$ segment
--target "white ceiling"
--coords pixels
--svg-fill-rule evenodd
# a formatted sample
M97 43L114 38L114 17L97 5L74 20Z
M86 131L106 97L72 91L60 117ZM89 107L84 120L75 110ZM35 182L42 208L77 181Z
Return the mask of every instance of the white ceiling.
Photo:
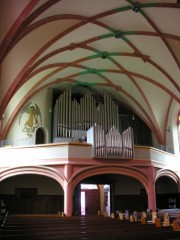
M137 3L130 0L22 0L0 0L0 59L1 63L0 100L0 120L5 112L10 112L4 131L5 136L9 126L21 107L32 97L45 88L63 88L67 85L78 86L82 81L86 89L90 87L91 91L102 93L106 91L115 99L135 112L151 129L160 143L164 143L166 127L175 109L180 109L180 5L174 0L155 0L149 1L141 0ZM132 10L134 6L139 8L136 13ZM106 55L103 60L102 54Z

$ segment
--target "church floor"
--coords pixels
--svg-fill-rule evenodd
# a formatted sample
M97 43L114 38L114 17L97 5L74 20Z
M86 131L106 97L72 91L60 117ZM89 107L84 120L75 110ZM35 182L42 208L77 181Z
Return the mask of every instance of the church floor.
M127 220L120 221L119 219L106 218L102 216L85 216L61 217L57 215L12 215L10 214L7 218L5 223L1 230L1 235L0 239L7 240L61 240L114 240L155 240L180 240L180 231L173 231L172 227L162 227L158 228L153 224L142 224L139 222L130 222Z

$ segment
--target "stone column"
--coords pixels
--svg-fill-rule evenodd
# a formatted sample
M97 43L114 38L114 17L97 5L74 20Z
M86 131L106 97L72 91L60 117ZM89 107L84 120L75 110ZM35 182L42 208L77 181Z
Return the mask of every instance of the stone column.
M156 212L156 199L155 184L155 178L154 169L153 167L149 167L148 170L148 178L149 182L148 189L148 208L152 210L154 212Z

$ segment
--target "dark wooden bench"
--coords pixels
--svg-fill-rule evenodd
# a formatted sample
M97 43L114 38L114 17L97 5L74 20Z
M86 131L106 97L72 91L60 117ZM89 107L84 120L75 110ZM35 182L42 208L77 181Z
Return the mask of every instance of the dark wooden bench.
M180 238L180 232L176 231L173 231L172 227L164 228L156 228L154 224L146 224L142 225L140 221L136 222L132 222L125 220L121 221L117 218L107 218L100 216L94 216L82 217L78 216L70 217L66 217L62 218L57 216L25 216L17 216L9 215L9 216L3 229L3 240L38 240L42 239L47 240L59 239L66 240L73 240L86 239L95 240L99 239L106 240L112 239L111 240L119 239L128 240L164 240L169 239L174 240Z

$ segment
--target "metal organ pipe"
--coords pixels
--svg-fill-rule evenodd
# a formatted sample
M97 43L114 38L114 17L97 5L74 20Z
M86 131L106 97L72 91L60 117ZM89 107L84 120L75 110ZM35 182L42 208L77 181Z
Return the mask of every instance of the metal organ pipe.
M104 124L103 125L106 132L107 132L107 114L106 110L107 108L106 98L106 94L104 94Z
M110 107L109 102L109 97L107 94L107 130L106 128L107 132L109 128L110 130L111 125L110 127L110 119L109 112L110 112L109 109L110 111L109 105Z
M89 129L89 112L88 99L88 95L86 92L86 130Z
M61 94L56 101L56 108L54 108L56 112L55 117L56 115L56 127L54 127L56 136L55 137L72 137L72 130L75 129L83 130L87 130L91 127L96 123L102 126L106 133L111 126L119 127L118 125L119 121L118 116L118 107L105 92L104 95L104 102L99 102L97 103L95 98L89 92L84 95L84 97L80 98L80 102L74 98L72 101L72 90L70 86Z
M63 102L62 104L63 95L61 95L59 99L59 135L60 137L63 133L62 125L63 123L62 124L63 120L63 106L62 108Z
M72 120L71 116L72 112L72 108L71 93L71 86L69 89L69 117L68 122L69 136L70 138L72 135Z
M72 129L75 129L75 116L74 112L75 104L74 105L75 99L73 99L72 103L71 107L72 105L72 114L71 112L72 120L71 118L72 124L71 122Z
M66 117L65 112L65 93L64 91L63 98L63 99L61 103L63 113L62 114L62 127L63 137L65 137L65 127L64 129L65 126L65 122L66 124L65 120L66 122L65 117Z
M72 129L77 129L77 125L76 120L77 122L76 115L76 100L74 97L73 106L73 122L74 128Z
M90 93L88 93L88 107L87 105L88 111L88 130L91 126L90 119Z
M89 129L92 125L92 103L91 94L89 94L89 122L90 124Z
M65 136L67 139L68 134L67 136L67 131L68 117L68 90L67 92L68 88L65 92L65 104L64 102L65 108L65 122L64 126L65 130Z
M96 111L95 113L96 107L96 102L94 98L93 99L93 106L92 110L93 116L93 122L95 125L96 121L95 117Z
M80 104L80 128L82 131L83 127L83 114L84 116L83 109L83 99L81 99Z
M76 115L77 111L77 103L75 99L74 100L74 109L73 107L74 115L74 129L77 129L77 113Z
M57 98L55 106L56 115L55 113L56 119L55 124L58 124L55 126L56 130L56 135L55 136L59 137L59 102Z
M111 116L112 112L111 105L111 101L110 97L108 97L109 107L108 117L109 121L108 129L110 129L112 126L112 114Z
M78 102L76 100L75 105L75 110L74 108L76 117L75 120L76 126L76 130L80 130L82 126L81 126L80 111L80 106Z
M83 128L86 129L86 99L84 96L83 100L83 104L84 112L83 121L84 125Z
M85 127L84 125L85 130L89 129L87 127L87 114L88 110L87 105L87 94L85 94L84 103L85 112L84 117L84 121Z

